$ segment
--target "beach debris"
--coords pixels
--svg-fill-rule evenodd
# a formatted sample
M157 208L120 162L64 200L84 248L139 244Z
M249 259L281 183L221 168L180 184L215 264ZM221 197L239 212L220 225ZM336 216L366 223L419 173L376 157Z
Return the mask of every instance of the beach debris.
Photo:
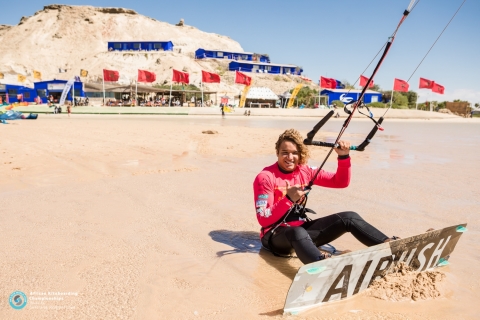
M218 134L218 131L212 130L206 130L201 132L204 134Z
M418 273L412 268L402 262L396 265L391 272L384 277L373 281L366 295L383 300L392 301L415 301L439 298L442 294L440 284L446 276L443 272L436 270L422 272Z

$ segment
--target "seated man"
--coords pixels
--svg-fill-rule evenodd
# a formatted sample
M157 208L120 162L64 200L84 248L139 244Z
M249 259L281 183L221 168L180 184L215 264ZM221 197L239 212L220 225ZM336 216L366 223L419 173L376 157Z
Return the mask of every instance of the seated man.
M336 239L348 231L358 240L368 247L396 239L396 237L390 238L364 220L357 212L347 211L321 217L314 220L307 218L302 208L306 201L307 191L304 189L314 177L316 169L308 166L309 151L303 143L303 139L298 131L291 129L281 134L276 143L277 162L263 169L254 180L254 198L257 220L262 227L260 236L263 246L277 255L288 256L294 251L299 259L305 264L325 259L330 256L319 251L318 247ZM314 185L330 188L345 188L349 185L351 168L349 152L350 144L344 141L339 141L340 148L334 150L338 155L338 165L335 173L321 170L314 181Z

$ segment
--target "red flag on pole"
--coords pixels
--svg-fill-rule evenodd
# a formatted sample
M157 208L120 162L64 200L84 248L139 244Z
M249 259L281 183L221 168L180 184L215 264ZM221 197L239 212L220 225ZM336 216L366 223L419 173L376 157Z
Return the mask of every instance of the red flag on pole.
M143 70L138 70L138 82L147 82L151 83L155 81L156 79L156 75L155 73Z
M119 73L118 71L110 70L103 69L103 75L104 81L118 81L119 77Z
M220 83L220 77L218 74L212 73L205 71L202 70L202 82L211 83Z
M394 78L394 85L393 90L396 91L404 92L408 92L409 88L409 83L403 80Z
M187 84L189 83L189 74L184 72L178 71L174 69L173 70L173 74L172 81L177 82L179 82Z
M439 84L434 82L431 89L432 91L440 94L444 94L444 88L445 90L444 86L443 86Z
M323 88L331 89L335 89L337 85L336 79L330 78L326 78L321 76L320 79L320 87Z
M360 86L363 87L367 84L369 78L362 75L360 77ZM374 83L373 78L369 85L369 89L370 88L374 86Z
M235 83L242 84L249 86L251 83L251 77L248 76L240 72L236 71L235 79Z
M434 82L434 81L423 78L420 78L419 81L419 88L423 88L432 89Z

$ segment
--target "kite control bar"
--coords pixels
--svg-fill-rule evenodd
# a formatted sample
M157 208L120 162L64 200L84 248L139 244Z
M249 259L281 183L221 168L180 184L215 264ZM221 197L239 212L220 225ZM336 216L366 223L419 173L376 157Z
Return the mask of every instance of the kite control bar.
M331 143L318 141L313 141L314 136L320 129L331 117L335 113L332 109L324 118L320 120L318 124L307 134L307 138L303 141L305 145L311 145L324 147L335 148L339 148L338 144ZM379 125L383 122L384 118L382 117L377 121L376 121L374 126L364 141L360 145L356 146L350 146L350 150L360 151L364 151L366 146L370 143L373 137L379 129Z

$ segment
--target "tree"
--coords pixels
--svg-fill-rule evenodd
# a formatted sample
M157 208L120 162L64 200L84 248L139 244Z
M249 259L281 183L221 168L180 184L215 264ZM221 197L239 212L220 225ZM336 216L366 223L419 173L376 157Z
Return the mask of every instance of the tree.
M310 88L311 87L305 86L301 88L296 97L297 101L299 105L303 104L306 106L313 106L315 101L315 98L318 97L318 90ZM291 93L293 92L293 88L290 92Z
M345 89L355 89L355 87L351 84L350 83L350 82L346 80L343 80L341 81L342 83L345 87Z
M375 91L381 91L381 89L379 85L378 84L374 84L371 88L367 88L370 90Z

